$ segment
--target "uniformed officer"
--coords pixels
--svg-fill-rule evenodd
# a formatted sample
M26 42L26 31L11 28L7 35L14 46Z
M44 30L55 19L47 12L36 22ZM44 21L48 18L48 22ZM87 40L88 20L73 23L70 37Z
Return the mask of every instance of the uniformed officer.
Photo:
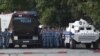
M6 49L9 45L9 43L10 33L7 28L6 30L5 28L5 30L3 34L4 40L4 46Z
M54 48L55 44L55 28L52 28L51 31L51 42Z
M42 42L44 49L46 46L46 29L42 29L40 33L40 34L42 37Z
M55 31L55 35L54 39L55 37L54 46L59 47L60 43L59 44L60 37L60 33L58 29L56 29Z
M51 28L49 31L49 43L50 47L53 47L54 45L54 31L55 33L54 28Z
M4 47L3 46L3 38L1 28L0 30L0 48Z
M64 29L59 29L60 36L59 39L60 47L63 47L64 45L63 40L64 42L64 38L62 38L63 30Z
M51 38L51 33L50 28L47 28L46 33L46 44L47 48L50 47L52 47Z

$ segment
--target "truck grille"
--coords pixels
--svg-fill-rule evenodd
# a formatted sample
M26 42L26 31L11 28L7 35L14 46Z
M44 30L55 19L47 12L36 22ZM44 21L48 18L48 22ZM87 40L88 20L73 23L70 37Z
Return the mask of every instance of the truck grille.
M17 38L19 39L32 39L32 36L21 36L19 37Z

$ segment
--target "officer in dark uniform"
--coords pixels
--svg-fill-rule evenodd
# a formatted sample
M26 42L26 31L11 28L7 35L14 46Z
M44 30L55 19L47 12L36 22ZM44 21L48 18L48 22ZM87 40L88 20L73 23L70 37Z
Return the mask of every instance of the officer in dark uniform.
M55 43L54 45L57 47L59 47L60 43L59 44L60 40L60 33L58 29L56 29L55 32L55 38L54 36L55 40L54 44Z
M54 30L50 28L48 31L48 35L49 47L53 48L51 47L53 47L53 44L54 40L53 42L54 38L53 40L54 36Z
M59 39L60 47L63 47L64 45L63 41L65 40L62 38L63 31L62 27L61 29L59 29L60 36Z
M46 34L46 46L47 48L51 46L51 37L50 32L50 28L47 28L46 32L45 36Z
M55 46L55 28L52 28L51 31L51 42L54 48Z
M2 34L3 36L1 29L0 30L0 48L4 47L3 46L3 37Z
M42 37L42 44L45 49L46 45L46 29L42 29L40 33Z
M9 45L9 44L10 32L9 33L8 29L5 29L4 33L3 31L4 42L4 46L6 49Z

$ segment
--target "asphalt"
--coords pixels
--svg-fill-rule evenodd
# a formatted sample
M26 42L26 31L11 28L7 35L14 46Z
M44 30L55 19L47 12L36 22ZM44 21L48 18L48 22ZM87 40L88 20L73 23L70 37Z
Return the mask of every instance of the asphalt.
M100 49L94 49L96 50L92 49L87 49L86 50L85 45L77 45L77 48L76 49L62 48L26 48L25 44L22 48L15 48L11 49L13 48L0 49L0 56L100 56Z
M73 49L59 48L48 49L44 49L40 48L42 49L0 49L0 56L100 56L100 49L95 49L97 50L91 49Z

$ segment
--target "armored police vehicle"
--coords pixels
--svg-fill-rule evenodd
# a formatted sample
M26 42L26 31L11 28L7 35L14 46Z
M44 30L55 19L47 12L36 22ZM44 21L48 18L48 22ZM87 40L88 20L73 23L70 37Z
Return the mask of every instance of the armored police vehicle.
M93 45L93 48L98 48L98 42L99 36L99 32L97 31L96 30L94 26L89 24L88 22L82 19L78 20L80 21L76 21L73 23L69 23L69 27L66 28L66 32L65 30L63 33L65 40L64 42L66 47L75 48L76 48L76 44L81 44L81 43L86 45L86 48L91 48L91 45Z

